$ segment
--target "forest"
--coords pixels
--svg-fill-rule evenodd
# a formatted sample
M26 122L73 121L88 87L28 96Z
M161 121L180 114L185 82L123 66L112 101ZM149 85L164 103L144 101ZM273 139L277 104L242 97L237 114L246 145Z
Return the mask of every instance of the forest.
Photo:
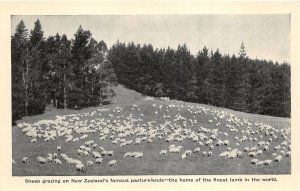
M239 55L222 54L219 50L212 51L206 47L200 48L196 55L192 55L185 44L178 45L177 49L167 48L155 48L150 44L141 44L117 42L109 49L103 40L96 41L89 30L84 30L80 25L71 40L65 34L45 37L40 20L36 21L33 29L29 32L22 19L17 26L11 38L12 106L12 122L25 116L40 114L51 107L67 109L73 109L108 104L115 95L113 87L120 84L149 96L164 97L190 102L207 104L236 110L244 112L284 117L290 117L291 103L290 64L249 58L246 53L246 48L242 41Z

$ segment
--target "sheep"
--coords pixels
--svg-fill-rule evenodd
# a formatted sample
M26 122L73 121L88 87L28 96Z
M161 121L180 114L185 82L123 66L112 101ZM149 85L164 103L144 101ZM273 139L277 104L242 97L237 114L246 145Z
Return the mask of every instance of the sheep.
M274 147L274 150L278 150L282 147L279 145L278 145Z
M109 156L113 156L114 152L115 151L108 151L107 154Z
M57 153L53 153L53 158L56 159L58 157Z
M203 156L207 156L207 152L205 151L203 151L202 154Z
M48 161L48 159L40 156L37 156L37 161L42 164L46 164ZM49 161L50 161L50 160L49 159Z
M265 145L263 148L263 151L268 151L269 150L269 146Z
M219 157L222 158L226 158L224 159L228 158L229 154L230 156L230 152L226 151L225 151L221 153L220 153Z
M249 152L250 151L249 147L245 147L244 150L245 152Z
M191 150L186 150L184 153L187 155L191 156L192 152Z
M200 149L201 151L200 147L196 147L198 148L195 148L193 152L196 153L200 153Z
M116 166L117 161L116 160L112 160L108 162L108 166Z
M74 142L78 142L79 140L78 136L76 139L75 137L72 141Z
M96 164L102 164L103 158L96 158L95 163Z
M84 171L84 165L81 163L77 163L75 166L76 170L79 171Z
M278 162L282 161L282 157L283 159L282 155L279 155L275 157L274 162Z
M285 156L287 157L291 157L291 151L287 151Z
M254 165L259 166L263 166L264 164L264 162L263 161L259 161Z
M140 153L135 153L135 156L133 157L138 158L143 158L143 153L139 152Z
M255 153L258 155L262 154L264 152L261 150L259 150Z
M29 158L28 160L28 157L23 157L22 159L22 163L24 163L24 164L28 162Z
M212 153L212 151L210 151L206 154L209 156L213 156Z
M253 157L257 155L257 153L255 152L249 152L248 155L249 157Z
M29 142L34 143L38 142L37 141L37 140L38 139L34 138Z
M161 150L160 153L160 155L166 155L167 154L167 150Z
M251 147L250 150L250 152L256 152L258 148L256 147Z
M87 167L89 167L93 165L95 163L92 161L87 161Z
M265 165L271 165L272 161L273 160L264 160L263 163Z
M61 165L62 164L61 160L60 160L56 158L55 160L54 158L54 163L58 165Z
M60 152L62 150L61 146L57 146L56 150Z
M92 152L92 157L95 158L101 158L101 154L95 151Z
M255 164L260 160L256 159L252 159L250 162L250 164Z
M179 153L180 151L181 150L177 147L173 148L170 148L169 151L171 153Z
M181 156L181 160L185 159L186 158L186 154L184 152Z

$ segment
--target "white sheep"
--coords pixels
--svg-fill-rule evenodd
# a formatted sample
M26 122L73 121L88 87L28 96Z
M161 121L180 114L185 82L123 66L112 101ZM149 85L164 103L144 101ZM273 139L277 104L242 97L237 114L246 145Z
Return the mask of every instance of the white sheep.
M264 162L263 161L259 161L254 165L259 166L263 166L264 164Z
M35 139L34 137L33 140L32 138L30 142L32 143L36 143L37 141L36 137Z
M195 148L193 152L196 153L200 153L200 149L201 151L200 147L196 147L198 148Z
M184 153L187 155L191 156L192 155L192 151L190 150L186 150Z
M54 163L60 165L62 164L61 160L57 159L54 159Z
M76 170L79 171L84 171L84 165L81 163L77 163L75 166Z
M275 157L274 162L278 162L282 161L282 157L283 159L282 155L279 155Z
M181 156L181 160L185 159L186 158L186 154L184 152Z
M102 164L103 158L96 158L95 163L96 164Z
M115 151L108 151L107 154L109 156L113 156L114 152Z
M250 162L250 164L255 164L260 160L256 159L252 159Z
M273 160L271 160L267 159L269 160L264 160L263 163L265 165L271 165L272 161Z
M112 160L108 162L108 166L116 166L117 161L116 160Z
M249 152L248 155L249 157L253 157L257 155L257 153L255 152Z
M61 151L62 150L61 146L57 146L56 150L59 151Z
M93 165L95 163L92 161L87 161L87 167L89 167Z
M166 155L167 154L167 150L161 150L160 153L162 155Z
M29 159L27 158L29 157L23 157L22 159L22 163L27 163Z
M37 161L42 164L45 164L49 161L51 161L46 158L39 156L37 156Z

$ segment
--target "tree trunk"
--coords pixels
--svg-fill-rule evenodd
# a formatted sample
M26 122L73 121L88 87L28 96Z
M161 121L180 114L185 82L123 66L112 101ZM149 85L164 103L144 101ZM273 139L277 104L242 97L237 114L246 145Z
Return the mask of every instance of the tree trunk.
M29 71L29 67L28 62L25 61L26 69L26 70L27 71L23 72L23 80L25 91L25 115L28 116L28 106L29 104L28 101L29 103L28 98L29 100L28 95L28 81Z
M66 88L66 84L65 80L66 82L66 77L64 73L63 76L63 82L64 86L63 91L63 99L64 109L68 108L67 107L67 96L66 93L67 95Z

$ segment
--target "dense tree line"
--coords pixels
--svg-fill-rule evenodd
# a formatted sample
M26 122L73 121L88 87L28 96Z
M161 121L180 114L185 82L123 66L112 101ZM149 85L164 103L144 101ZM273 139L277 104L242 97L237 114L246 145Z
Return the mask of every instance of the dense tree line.
M44 38L41 24L38 19L35 23L34 29L28 32L23 21L18 24L14 34L11 39L11 57L12 63L11 67L12 75L12 115L13 121L24 116L39 114L45 111L47 105L54 106L58 108L75 108L90 106L94 106L108 102L115 95L111 87L116 85L116 76L111 64L107 58L108 54L108 50L104 41L96 42L89 30L83 30L80 25L72 40L69 40L66 35L57 35Z
M118 42L112 46L109 52L109 58L117 74L118 82L124 84L129 88L148 95L161 97L166 96L171 98L185 101L209 104L221 107L229 108L240 111L268 115L289 117L291 108L290 85L290 65L286 63L275 63L272 61L253 59L247 57L244 44L241 45L239 56L222 55L219 50L215 51L209 50L205 47L194 56L190 52L186 45L179 45L176 50L170 48L164 49L154 49L152 45L143 45L131 43L126 44Z

